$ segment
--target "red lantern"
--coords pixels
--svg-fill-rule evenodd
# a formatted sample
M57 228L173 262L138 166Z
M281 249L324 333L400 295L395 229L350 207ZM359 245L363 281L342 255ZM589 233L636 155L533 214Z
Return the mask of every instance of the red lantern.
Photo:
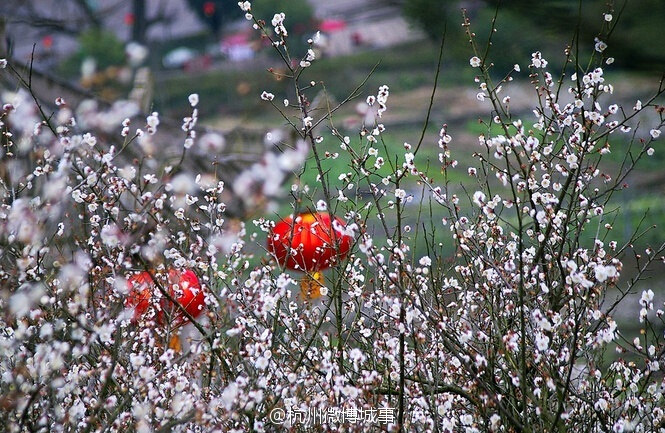
M164 296L157 309L156 321L161 324L164 319L164 311L171 313L170 317L172 327L177 327L186 323L188 319L182 309L183 307L191 317L195 318L199 316L205 306L205 295L194 272L190 270L180 271L171 268L168 273L168 281L163 287L182 308L175 305ZM132 275L128 280L130 291L125 303L127 307L134 308L134 316L132 320L136 321L144 315L153 301L153 294L157 289L153 275L146 271Z
M134 308L134 312L133 321L137 322L139 318L145 314L149 307L152 294L153 278L150 273L144 271L133 275L127 281L129 288L129 294L125 302L125 306L129 308Z
M171 269L169 272L170 294L175 300L191 317L196 318L202 313L205 306L205 295L201 287L197 277L193 271L189 270L182 272ZM172 312L172 321L175 327L185 323L189 320L182 309L174 305L170 304Z
M280 265L290 269L304 272L308 274L301 283L301 287L305 288L310 292L308 296L312 298L319 296L318 291L322 284L320 272L336 264L344 258L349 252L353 238L344 232L345 224L343 220L326 212L306 212L297 215L295 219L291 216L277 223L268 238L268 249L275 257ZM315 282L308 278L311 273L317 281Z

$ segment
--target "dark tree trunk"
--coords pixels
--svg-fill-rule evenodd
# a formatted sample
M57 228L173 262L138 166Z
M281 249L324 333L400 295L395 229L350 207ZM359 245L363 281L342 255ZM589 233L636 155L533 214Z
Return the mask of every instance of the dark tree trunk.
M145 43L146 32L147 30L146 5L145 0L132 0L132 11L134 19L132 30L132 39L137 42L141 43Z

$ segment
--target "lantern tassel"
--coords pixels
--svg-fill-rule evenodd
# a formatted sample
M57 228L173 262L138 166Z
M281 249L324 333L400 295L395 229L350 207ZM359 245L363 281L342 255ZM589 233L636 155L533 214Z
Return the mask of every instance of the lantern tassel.
M302 277L300 281L300 287L301 291L300 296L303 300L307 301L311 301L319 298L322 296L321 292L321 288L324 287L324 280L322 272L317 271L311 274L307 274Z
M177 353L180 353L182 350L182 346L180 338L178 334L176 333L175 333L170 336L168 347L173 350Z

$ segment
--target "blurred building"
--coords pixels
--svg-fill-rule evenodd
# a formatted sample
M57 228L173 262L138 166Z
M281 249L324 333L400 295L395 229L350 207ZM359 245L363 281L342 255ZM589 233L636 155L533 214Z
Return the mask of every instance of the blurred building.
M325 44L324 53L332 56L348 54L359 48L379 48L397 45L424 38L424 33L410 25L403 16L400 6L385 0L309 0L315 11L315 15L320 21L320 30L324 35Z
M77 49L77 31L91 27L97 19L102 28L112 31L121 41L131 41L132 29L134 21L132 1L114 0L86 0L81 2L66 0L3 0L3 5L0 9L0 18L4 19L6 26L4 43L10 46L14 58L26 62L34 55L36 66L49 67L59 59L72 53ZM146 34L147 41L160 41L187 36L205 31L205 27L190 9L186 0L145 0L146 17L156 22L148 27Z
M0 16L6 22L5 43L11 47L12 57L27 64L34 56L34 66L41 69L49 69L76 51L78 46L77 37L80 31L98 24L101 28L112 31L123 43L132 40L132 31L136 18L133 14L133 4L139 0L3 0ZM310 0L325 40L324 53L331 56L347 54L359 48L380 48L420 39L424 36L421 31L410 25L403 17L400 6L385 0ZM146 43L161 42L201 33L207 30L205 26L192 10L186 0L143 0L145 16L150 23L146 32ZM246 51L240 52L238 47L245 49L247 44L232 43L228 48L236 59L250 57Z

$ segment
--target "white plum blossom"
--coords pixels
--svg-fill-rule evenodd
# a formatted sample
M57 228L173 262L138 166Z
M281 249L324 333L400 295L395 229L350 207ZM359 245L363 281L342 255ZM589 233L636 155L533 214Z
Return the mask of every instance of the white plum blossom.
M160 123L159 118L159 114L156 112L154 112L146 118L146 120L147 130L149 134L155 134L157 131L157 127Z
M225 137L221 134L214 132L207 132L201 136L198 140L198 147L207 154L219 154L223 152L226 146L226 141Z
M475 191L473 195L473 201L477 206L482 207L486 202L487 197L486 196L482 191Z
M571 169L576 169L578 166L578 159L577 155L571 153L566 157L566 161Z
M541 51L537 51L532 54L532 56L531 63L534 68L543 68L543 69L547 67L548 63L542 56Z
M654 298L654 292L650 289L647 290L643 291L640 300L640 304L645 307L650 306L650 308L654 308L652 302Z
M609 278L613 278L618 275L616 267L611 265L597 265L595 268L595 276L597 281L602 282L606 281Z
M606 50L607 49L607 45L604 41L597 39L596 38L595 49L598 52L602 52Z
M288 32L284 24L285 19L285 15L282 11L281 13L276 13L273 17L271 23L274 28L275 33L283 38L288 36Z
M15 317L21 318L27 316L43 295L44 292L42 287L38 285L28 285L26 284L17 290L9 299L9 306L10 310Z
M542 333L537 333L536 336L536 347L540 352L547 350L547 349L549 345L549 340L550 340L548 336Z
M310 66L312 61L316 58L316 54L312 49L308 49L307 53L304 59L300 62L300 66L303 67L308 67Z
M265 101L272 101L274 98L274 94L273 94L269 92L263 91L261 95L261 99Z

